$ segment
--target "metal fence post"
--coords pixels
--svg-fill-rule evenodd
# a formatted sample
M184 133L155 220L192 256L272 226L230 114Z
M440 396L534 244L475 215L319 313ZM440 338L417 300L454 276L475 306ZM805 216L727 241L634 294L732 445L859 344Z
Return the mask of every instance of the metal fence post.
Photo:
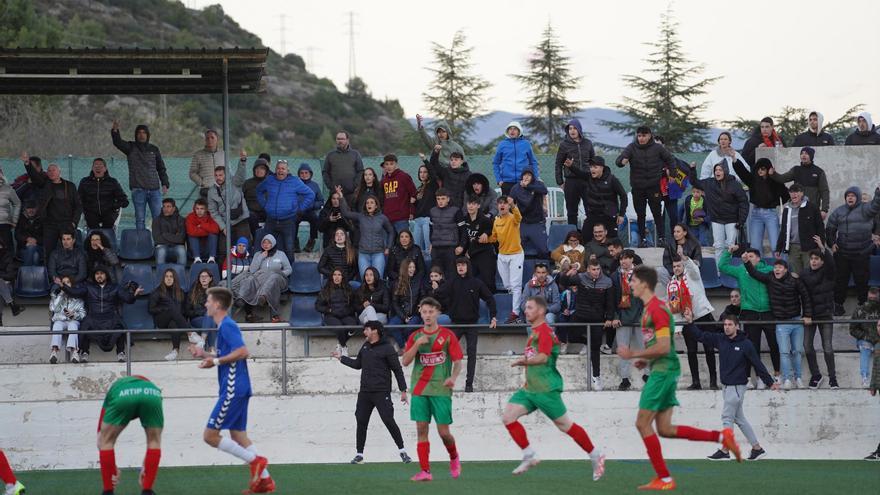
M585 345L587 348L587 363L586 368L588 380L587 381L587 390L592 392L592 382L591 359L591 344L592 340L591 337L593 329L593 325L588 324L587 327L586 341Z
M131 377L131 354L130 350L131 346L131 335L130 330L126 330L126 351L125 349L126 357L126 375Z
M304 339L304 353L305 357L310 357L310 336L309 332L305 332Z
M74 181L73 168L73 155L69 153L67 157L68 161L68 174L67 176L70 181Z
M287 334L288 330L285 328L282 332L281 345L282 345L281 356L281 363L282 395L288 395L288 382L287 359Z

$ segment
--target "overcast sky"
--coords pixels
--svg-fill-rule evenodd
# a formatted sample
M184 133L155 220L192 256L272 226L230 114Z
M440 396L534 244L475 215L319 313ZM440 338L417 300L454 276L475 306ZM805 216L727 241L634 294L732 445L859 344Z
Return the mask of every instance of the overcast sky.
M257 33L270 48L281 52L281 15L286 15L286 49L313 63L307 69L344 87L349 65L348 11L355 11L355 43L357 75L364 80L375 97L400 99L408 118L425 111L421 94L429 82L430 46L432 40L448 46L456 30L463 30L474 49L475 69L493 84L486 110L523 111L521 88L508 75L524 71L527 58L549 20L572 59L574 74L582 77L580 90L571 97L590 101L589 106L609 107L634 93L620 83L621 74L641 72L648 49L642 44L658 39L659 14L665 9L665 2L622 0L607 2L463 1L457 0L405 2L397 1L366 2L350 0L295 2L279 0L218 0L226 12L249 31ZM684 49L690 59L706 64L706 75L724 77L710 89L707 119L726 120L741 116L755 119L778 111L784 105L817 108L830 120L855 103L864 103L880 122L880 63L875 55L880 48L880 1L848 0L839 4L781 0L742 0L735 2L677 0L674 8ZM185 5L202 8L215 0L184 0Z

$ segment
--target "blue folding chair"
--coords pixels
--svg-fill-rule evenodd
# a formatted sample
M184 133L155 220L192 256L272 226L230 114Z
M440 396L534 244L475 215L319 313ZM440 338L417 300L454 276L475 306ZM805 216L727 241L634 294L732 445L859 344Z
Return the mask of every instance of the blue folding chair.
M704 288L711 289L721 287L722 283L718 271L716 261L713 257L703 257L700 268L700 274L703 282Z
M880 255L871 255L869 262L869 286L880 286Z
M497 317L498 321L502 323L506 320L508 315L512 312L512 296L508 293L499 293L494 295L496 306Z
M130 282L136 282L139 287L143 288L143 294L146 295L151 293L158 287L158 283L154 274L152 266L147 264L132 264L125 265L123 272L121 285L124 286Z
M292 327L318 327L323 325L323 317L315 308L315 303L317 296L311 295L294 295L292 301L291 312L289 322Z
M50 291L50 285L46 266L23 266L19 268L15 283L14 291L17 296L23 298L36 298L48 296Z
M122 316L124 324L127 329L140 330L155 329L155 324L152 315L149 314L148 309L149 301L147 297L138 297L133 304L123 304L122 311Z
M119 257L128 260L147 260L153 257L154 247L152 236L150 230L130 229L126 229L121 232L120 241Z
M570 231L577 230L577 226L568 224L552 224L550 227L548 237L548 247L551 251L555 249L565 241L565 238Z
M190 269L189 274L189 280L194 281L198 279L198 275L202 270L206 269L210 271L213 277L215 282L219 284L221 278L220 274L219 265L215 263L207 263L203 262L201 263L193 263Z
M319 292L321 288L321 277L317 267L317 262L303 261L295 261L292 268L292 273L289 279L289 290L295 294L313 294Z

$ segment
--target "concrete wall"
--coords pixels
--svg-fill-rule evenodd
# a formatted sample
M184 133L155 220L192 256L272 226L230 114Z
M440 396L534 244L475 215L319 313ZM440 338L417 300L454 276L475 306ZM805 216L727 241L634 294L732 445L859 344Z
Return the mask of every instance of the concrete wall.
M878 401L862 391L787 392L749 391L745 410L771 459L857 459L876 446L876 427L880 422ZM355 424L353 414L356 396L352 394L329 395L263 396L251 399L248 430L259 449L274 463L346 462L354 453ZM19 469L96 468L95 428L101 403L95 399L65 402L44 401L0 404L0 443ZM569 392L564 395L571 416L585 427L595 442L613 459L645 459L644 447L633 425L639 396L636 392ZM492 392L469 394L457 393L454 399L454 432L464 461L474 460L516 459L520 453L497 418L510 392ZM203 444L200 438L214 398L166 398L162 464L166 466L236 464L234 459ZM572 441L543 416L533 415L524 421L534 445L544 459L585 458ZM675 422L716 429L720 423L721 393L683 391L678 394L682 407L676 409ZM141 466L145 446L143 434L136 421L123 433L117 446L117 462L122 466ZM365 453L370 461L396 461L396 448L378 418L373 418ZM715 451L713 444L697 444L681 440L663 440L664 452L668 458L701 458ZM415 426L408 418L409 408L398 404L396 414L410 451L414 453ZM434 460L445 459L441 449L434 449ZM432 431L432 440L436 445L439 440ZM745 441L737 430L739 442Z
M814 163L825 171L829 182L830 194L830 200L832 208L843 204L843 193L849 187L855 185L872 195L874 190L880 183L880 146L834 146L830 147L816 147ZM758 148L756 152L756 158L766 157L772 161L776 170L783 173L800 163L800 148Z

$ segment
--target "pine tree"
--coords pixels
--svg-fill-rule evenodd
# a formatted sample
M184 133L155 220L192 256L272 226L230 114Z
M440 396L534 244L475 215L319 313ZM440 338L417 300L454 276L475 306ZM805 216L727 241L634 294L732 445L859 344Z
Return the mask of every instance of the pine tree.
M477 116L486 101L485 92L492 85L480 76L473 73L473 64L470 57L474 48L466 46L466 38L461 30L454 34L451 46L447 47L435 42L431 43L434 60L434 66L427 69L435 75L429 87L429 91L422 94L430 113L437 118L445 120L454 136L465 138L475 125Z
M568 93L578 88L580 78L571 75L570 58L563 53L563 48L555 34L549 21L536 48L535 52L528 60L529 69L526 75L513 75L514 79L520 82L529 96L524 102L530 115L522 122L533 134L540 137L537 143L546 149L556 144L561 137L566 122L586 101L569 100Z
M661 15L660 37L657 42L647 43L653 50L646 60L649 64L645 76L623 75L623 83L639 92L639 98L624 97L624 104L614 105L629 119L624 122L603 121L602 125L614 130L631 134L636 126L648 125L655 134L663 135L666 147L674 151L683 152L709 148L712 144L706 138L711 123L700 116L708 103L697 101L719 77L690 80L703 72L704 64L694 64L684 55L677 31L678 25L674 20L671 6Z

